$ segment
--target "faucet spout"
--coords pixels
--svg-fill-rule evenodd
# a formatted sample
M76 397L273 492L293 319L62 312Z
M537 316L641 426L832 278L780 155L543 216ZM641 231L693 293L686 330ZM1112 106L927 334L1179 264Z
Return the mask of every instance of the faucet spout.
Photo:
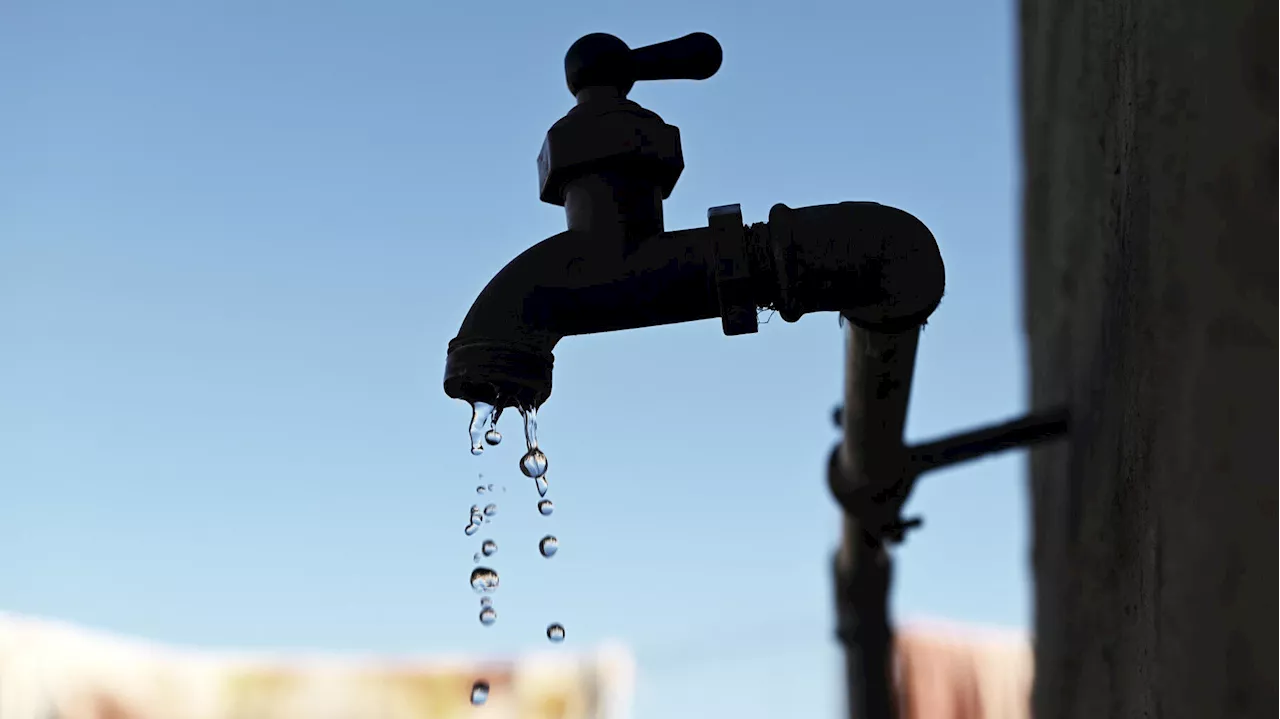
M662 325L718 317L719 307L708 263L711 235L706 228L656 234L644 239L572 229L542 241L513 260L493 278L472 305L448 351L444 389L450 397L500 406L538 407L550 396L554 348L562 337Z

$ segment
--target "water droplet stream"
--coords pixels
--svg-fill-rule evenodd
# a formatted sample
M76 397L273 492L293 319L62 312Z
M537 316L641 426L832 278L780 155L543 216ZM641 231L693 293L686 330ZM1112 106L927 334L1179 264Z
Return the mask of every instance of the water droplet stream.
M494 406L481 402L473 402L472 407L472 417L469 428L471 444L471 454L480 455L484 450L484 437L487 427L491 423L494 412Z

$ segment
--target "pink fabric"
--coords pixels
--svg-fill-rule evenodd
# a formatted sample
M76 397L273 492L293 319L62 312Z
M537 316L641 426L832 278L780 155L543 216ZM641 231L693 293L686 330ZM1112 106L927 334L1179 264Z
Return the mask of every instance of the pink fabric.
M907 626L896 630L896 665L900 715L902 719L1029 719L1033 659L1029 642L1017 634L938 626Z

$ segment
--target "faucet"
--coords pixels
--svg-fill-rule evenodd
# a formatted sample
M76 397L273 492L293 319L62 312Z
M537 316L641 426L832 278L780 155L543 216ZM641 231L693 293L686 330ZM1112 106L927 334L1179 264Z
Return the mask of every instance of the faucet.
M537 408L552 394L553 350L563 337L718 318L726 336L757 332L757 309L771 308L790 323L811 312L836 311L858 327L886 333L922 326L941 301L945 269L934 237L920 220L901 210L872 202L852 202L797 208L774 204L766 222L745 225L737 204L710 208L706 227L672 231L664 229L662 201L670 196L684 167L679 129L626 97L637 81L711 78L722 64L722 48L713 36L701 32L633 50L617 37L597 32L573 42L565 57L565 77L577 104L549 129L537 160L541 201L566 208L567 230L535 244L500 270L477 297L448 348L443 389L449 397L498 407Z
M1056 417L973 434L911 450L903 445L902 434L920 328L940 303L945 285L944 267L935 238L921 221L901 209L866 201L795 208L774 204L766 222L745 225L738 204L709 208L706 227L666 231L661 204L670 195L684 167L679 129L626 97L637 81L711 78L722 64L722 47L706 32L634 49L610 34L582 36L565 56L566 82L577 104L549 129L537 161L541 200L565 208L567 230L532 246L497 273L475 300L448 349L444 381L446 395L472 403L534 411L552 395L553 350L564 337L718 318L726 336L757 332L757 309L772 309L788 323L814 312L838 311L849 326L842 444L833 452L828 472L832 492L845 511L844 536L835 564L838 635L846 648L850 715L866 719L895 716L887 596L892 567L886 549L919 521L901 521L898 512L920 471L1053 435L1061 423Z

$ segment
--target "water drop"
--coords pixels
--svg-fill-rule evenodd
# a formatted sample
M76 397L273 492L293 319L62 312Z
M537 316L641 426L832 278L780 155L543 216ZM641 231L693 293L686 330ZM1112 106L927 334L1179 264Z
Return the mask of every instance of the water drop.
M471 444L471 451L473 455L479 455L483 453L484 449L483 437L487 426L491 421L494 410L494 406L481 402L476 402L472 404L473 413L469 428Z
M502 440L502 435L497 429L491 429L486 432L484 439L489 446L496 446L500 444Z
M495 541L491 540L485 540L482 544L481 552L482 552L484 556L491 556L497 551L498 547Z
M493 484L489 484L488 486L487 484L487 491L492 492L494 491L494 486Z
M496 621L497 615L495 610L490 606L486 606L480 612L479 617L481 624L485 626L491 626Z
M492 605L492 598L487 596L483 596L480 601L480 605L483 607L487 607Z
M479 525L473 522L465 527L464 532L466 536L471 536L475 534L478 530L480 528Z
M483 514L490 517L495 515L497 510L497 505L492 503L485 506L483 510Z
M477 494L484 494L486 491L486 487L482 485L481 486L477 486L476 491Z
M485 567L477 567L472 572L470 576L470 582L472 587L476 592L483 593L492 593L499 587L499 576L495 570Z
M549 640L553 642L561 642L565 637L565 629L560 623L552 623L547 627L546 634Z
M551 535L547 535L539 541L539 550L543 556L549 558L555 555L558 550L558 542L557 538Z
M481 553L477 553L473 555L473 561L478 564L481 560L482 556Z
M472 704L477 706L485 704L487 700L490 691L489 684L482 680L477 680L472 686L470 700Z
M520 464L521 471L528 477L535 478L541 477L546 473L548 466L548 461L546 455L540 450L535 447L525 454L522 458Z
M548 491L548 479L544 476L535 477L535 486L540 497L545 497Z
M552 514L554 510L554 506L551 500L542 499L537 504L538 511L544 516L548 516Z

